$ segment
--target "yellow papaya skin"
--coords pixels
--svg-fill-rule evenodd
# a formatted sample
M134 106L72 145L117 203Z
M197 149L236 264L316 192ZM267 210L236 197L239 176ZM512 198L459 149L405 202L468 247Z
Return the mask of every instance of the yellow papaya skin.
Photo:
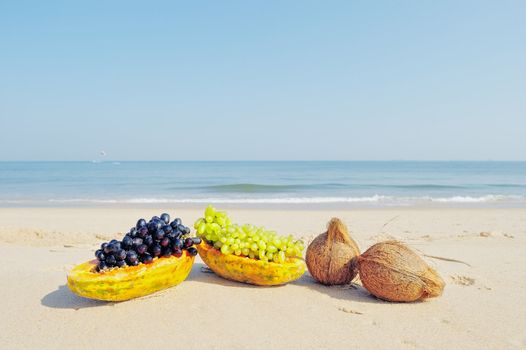
M288 259L285 263L281 263L267 262L234 255L225 255L205 242L201 242L197 247L200 256L207 266L218 275L229 280L261 286L267 286L282 285L298 279L304 274L306 266L304 261L299 258Z
M123 301L151 294L158 291L177 285L187 278L192 268L195 257L183 250L183 255L179 257L172 256L167 258L161 258L155 259L152 263L113 269L106 272L95 272L96 260L89 261L75 266L69 273L67 277L67 283L70 290L80 296L92 299L108 301Z

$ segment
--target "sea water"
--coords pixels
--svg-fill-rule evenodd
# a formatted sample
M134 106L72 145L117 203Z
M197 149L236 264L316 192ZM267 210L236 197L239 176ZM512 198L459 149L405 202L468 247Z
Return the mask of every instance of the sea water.
M146 162L105 161L101 162L0 162L0 206L41 206L174 204L199 205L210 203L241 206L260 205L297 205L388 206L456 205L513 206L526 206L526 162L505 162L487 161L483 162L385 161L239 161L231 162L191 161Z

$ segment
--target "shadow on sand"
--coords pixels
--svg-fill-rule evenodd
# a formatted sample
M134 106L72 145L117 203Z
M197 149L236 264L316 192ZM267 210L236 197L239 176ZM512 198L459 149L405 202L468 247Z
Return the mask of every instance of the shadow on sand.
M359 303L386 304L394 304L377 298L370 294L365 288L358 284L354 283L348 285L338 286L339 285L331 286L323 285L317 282L309 273L305 273L301 278L293 283L293 284L311 289L316 292L328 295L332 298L345 301L351 301Z
M41 304L47 307L53 308L64 309L72 309L76 310L84 308L103 306L113 304L112 302L101 301L88 299L86 298L80 297L71 292L66 285L61 285L63 286L59 286L57 290L53 291L46 295L41 299Z

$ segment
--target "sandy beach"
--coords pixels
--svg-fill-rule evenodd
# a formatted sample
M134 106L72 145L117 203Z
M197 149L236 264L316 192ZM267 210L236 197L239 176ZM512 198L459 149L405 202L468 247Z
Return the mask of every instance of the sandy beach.
M378 209L356 210L281 210L230 209L229 213L238 222L251 222L308 240L324 230L326 222L334 215L342 218L363 251L375 242L391 238L399 239L427 256L426 260L441 274L447 284L442 297L419 303L389 303L372 298L358 281L346 287L327 287L317 284L307 273L299 280L282 287L260 288L224 280L206 271L201 260L197 259L190 276L179 286L147 297L120 303L98 302L74 296L65 285L67 271L76 264L92 258L94 250L105 240L117 238L140 217L149 217L164 211L180 217L190 226L202 210L163 207L158 209L80 208L0 208L0 270L4 317L0 321L2 349L53 349L64 348L87 349L106 347L212 349L386 349L526 349L526 296L523 292L526 288L526 209ZM454 259L458 262L432 258Z

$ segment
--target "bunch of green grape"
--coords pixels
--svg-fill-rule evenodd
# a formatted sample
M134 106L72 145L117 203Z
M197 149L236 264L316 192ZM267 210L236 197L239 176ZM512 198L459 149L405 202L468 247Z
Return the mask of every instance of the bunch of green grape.
M227 255L234 254L238 256L243 256L264 261L272 261L278 263L284 263L288 258L297 257L301 257L304 249L304 243L300 240L294 240L292 235L286 236L278 236L276 232L267 230L263 227L258 227L248 224L242 225L232 224L230 219L224 211L217 211L210 205L206 208L204 218L200 218L195 222L194 227L197 231L197 235L206 241L223 254Z

